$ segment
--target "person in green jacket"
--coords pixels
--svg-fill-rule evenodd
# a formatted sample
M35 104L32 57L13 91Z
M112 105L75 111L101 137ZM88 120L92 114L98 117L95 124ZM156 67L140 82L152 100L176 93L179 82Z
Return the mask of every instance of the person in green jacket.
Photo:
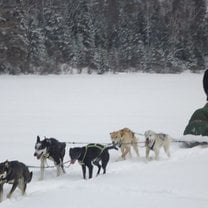
M208 136L208 103L206 103L204 107L201 108L196 110L191 117L188 124L185 129L184 131L184 135L190 134L193 135L197 135ZM208 100L208 69L207 69L204 74L203 81L203 87L207 97L207 102Z

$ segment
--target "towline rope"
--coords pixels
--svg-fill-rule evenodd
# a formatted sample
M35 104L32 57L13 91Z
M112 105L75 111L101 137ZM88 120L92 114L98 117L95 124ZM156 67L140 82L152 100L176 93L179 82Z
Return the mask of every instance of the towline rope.
M112 141L111 143L104 143L100 142L102 143L98 142L64 142L67 144L87 144L85 145L92 144L97 144L108 145L112 145ZM121 144L126 144L139 143L137 144L141 143L145 143L145 141L142 141L138 142L130 142L123 143Z
M200 144L203 145L208 145L208 142L204 141L203 142L197 141L193 141L179 140L174 138L174 139L171 140L172 143L182 143L186 145L191 147L196 145L192 145L192 143L196 144L196 142L198 146ZM112 145L112 143L105 143L93 142L95 143L91 142L90 143L88 142L72 142L68 141L64 143L69 144L79 144L83 145L96 144L108 145ZM144 145L138 147L145 147L145 142L146 141L141 141L139 142L135 142L133 143L140 144L144 144ZM27 165L28 168L40 168L40 166L31 165ZM124 143L116 144L116 146L118 145L120 146L122 144L132 144L132 142L127 142L129 143ZM57 166L53 165L51 166L47 166L43 168L54 168ZM69 160L65 162L62 164L66 164L72 162ZM65 168L69 168L71 164L67 165L69 166L64 166ZM138 134L140 133L135 133ZM142 133L141 135L143 135Z
M27 165L28 168L42 168L39 166L31 165ZM53 165L51 166L47 166L43 168L49 169L50 168L54 168L57 166ZM62 164L66 164L71 162L71 160L69 160L65 162ZM67 168L72 164L67 165L69 166L65 166L63 167Z

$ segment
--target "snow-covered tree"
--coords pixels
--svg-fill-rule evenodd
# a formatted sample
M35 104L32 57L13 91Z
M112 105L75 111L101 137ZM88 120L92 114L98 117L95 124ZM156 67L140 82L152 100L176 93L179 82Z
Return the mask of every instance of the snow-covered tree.
M207 0L146 0L144 1L136 0L127 1L121 0L18 0L14 1L10 0L2 0L0 3L0 73L61 73L64 65L65 72L75 67L80 74L86 68L89 74L94 71L98 73L103 73L110 70L114 72L119 71L153 71L162 73L171 72L177 72L187 69L194 71L200 70L206 68L208 64L208 25Z

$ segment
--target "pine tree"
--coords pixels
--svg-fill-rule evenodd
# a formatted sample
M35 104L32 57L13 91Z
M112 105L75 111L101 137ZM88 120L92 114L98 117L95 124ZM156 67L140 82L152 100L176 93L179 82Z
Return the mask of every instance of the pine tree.
M72 71L72 68L77 68L80 74L85 67L88 73L96 72L100 74L109 71L151 71L163 73L170 72L179 72L185 69L196 71L206 68L208 63L208 25L207 0L149 0L143 1L133 0L129 1L111 0L19 0L16 1L4 0L0 2L0 73L10 73L14 74L23 73L58 73Z

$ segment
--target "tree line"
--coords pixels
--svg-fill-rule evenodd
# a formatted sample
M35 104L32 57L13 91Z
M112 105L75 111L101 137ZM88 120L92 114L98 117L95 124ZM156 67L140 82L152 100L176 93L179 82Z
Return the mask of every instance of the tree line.
M47 74L52 73L70 73L74 72L79 73L85 72L102 74L106 72L124 72L128 71L135 72L139 71L163 73L178 73L188 69L194 72L205 69L208 64L208 21L207 4L206 0L89 0L0 0L0 73L18 74L23 73Z

